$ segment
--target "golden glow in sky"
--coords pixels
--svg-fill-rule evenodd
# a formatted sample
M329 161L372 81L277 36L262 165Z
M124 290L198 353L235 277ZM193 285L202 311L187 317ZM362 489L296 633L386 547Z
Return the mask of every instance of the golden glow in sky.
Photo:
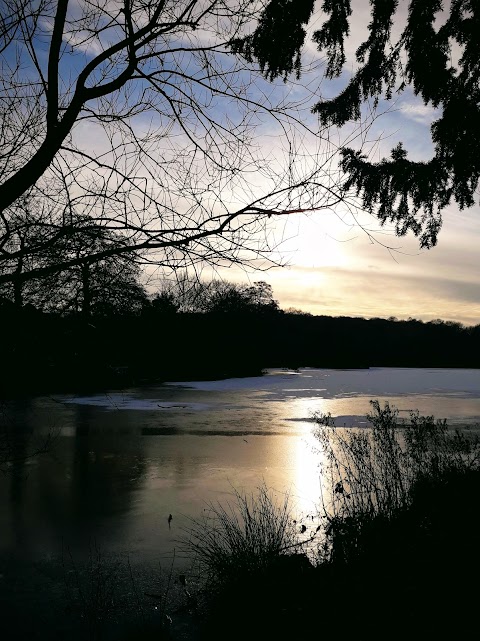
M307 214L297 214L277 219L276 227L280 259L289 267L245 272L236 267L216 272L223 278L239 282L265 280L272 285L275 297L283 309L293 307L316 315L415 318L427 321L437 319L458 321L467 325L480 325L480 208L479 204L462 212L453 204L443 211L443 226L439 234L437 246L429 250L420 250L418 240L411 234L405 237L396 237L391 227L381 227L376 218L370 214L338 207L334 211L327 209ZM429 127L436 116L435 111L407 90L400 97L391 111L381 116L369 132L371 141L379 140L374 159L379 160L388 154L401 140L413 160L429 160L433 151ZM339 166L335 159L330 166L334 169Z
M373 242L364 231L341 222L335 214L326 212L315 213L308 217L302 216L292 217L283 229L285 241L281 246L281 256L290 266L263 271L247 272L234 268L221 270L220 275L225 279L239 282L265 280L272 285L275 297L283 309L293 307L317 315L376 317L418 318L426 321L439 318L475 325L480 323L480 261L477 256L480 243L480 211L478 207L460 213L453 208L445 213L443 228L440 233L438 245L430 250L419 250L416 238L397 238L392 233L388 234L370 217L368 222L373 232ZM380 243L395 248L390 250Z

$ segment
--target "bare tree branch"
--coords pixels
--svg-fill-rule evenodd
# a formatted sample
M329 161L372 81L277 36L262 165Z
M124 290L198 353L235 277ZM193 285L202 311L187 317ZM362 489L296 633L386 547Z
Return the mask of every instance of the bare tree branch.
M338 187L337 152L341 142L334 144L325 130L316 133L317 124L310 110L317 84L310 91L264 81L260 69L231 53L231 43L254 28L266 3L243 0L89 0L78 4L64 0L4 0L0 31L0 224L0 283L23 282L122 255L137 254L143 262L177 269L189 264L239 262L267 254L272 249L266 239L262 248L258 233L274 226L281 215L355 205L355 197ZM102 242L87 244L90 253L78 255L73 248L90 234ZM348 142L365 131L368 123L361 123Z

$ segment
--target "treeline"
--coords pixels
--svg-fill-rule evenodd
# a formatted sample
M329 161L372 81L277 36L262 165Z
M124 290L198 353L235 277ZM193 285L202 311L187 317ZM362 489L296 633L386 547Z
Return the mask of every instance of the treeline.
M273 296L272 287L264 282L244 285L215 281L209 283L193 282L184 278L151 296L132 278L132 270L128 270L128 287L121 287L117 281L109 292L105 277L100 287L89 286L88 315L82 307L82 285L80 277L74 304L65 306L65 298L61 298L62 309L51 309L52 302L44 291L35 304L4 295L0 299L0 317L3 334L0 382L4 394L41 392L59 390L84 390L115 386L128 386L150 380L187 380L197 378L216 378L260 374L265 367L303 367L352 368L376 366L409 367L480 367L480 326L465 327L458 323L438 320L428 323L413 319L403 321L394 319L315 316L295 310L282 311ZM42 310L41 299L48 300L49 307ZM72 297L75 288L73 278L69 284Z

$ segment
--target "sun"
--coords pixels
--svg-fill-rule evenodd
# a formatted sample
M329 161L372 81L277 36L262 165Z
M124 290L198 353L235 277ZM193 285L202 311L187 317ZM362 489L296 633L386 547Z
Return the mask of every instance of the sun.
M330 211L296 220L290 219L284 227L283 232L285 240L282 244L280 250L290 264L300 267L346 267L350 264L349 255L349 245L350 229Z

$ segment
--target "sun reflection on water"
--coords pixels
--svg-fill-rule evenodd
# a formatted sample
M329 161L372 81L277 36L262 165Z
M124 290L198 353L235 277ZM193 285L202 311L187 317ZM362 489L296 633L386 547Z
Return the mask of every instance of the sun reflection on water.
M321 468L322 456L318 449L318 445L312 433L308 433L302 438L292 439L292 447L294 451L293 457L295 466L292 472L292 499L300 516L316 514L320 508L322 493Z

